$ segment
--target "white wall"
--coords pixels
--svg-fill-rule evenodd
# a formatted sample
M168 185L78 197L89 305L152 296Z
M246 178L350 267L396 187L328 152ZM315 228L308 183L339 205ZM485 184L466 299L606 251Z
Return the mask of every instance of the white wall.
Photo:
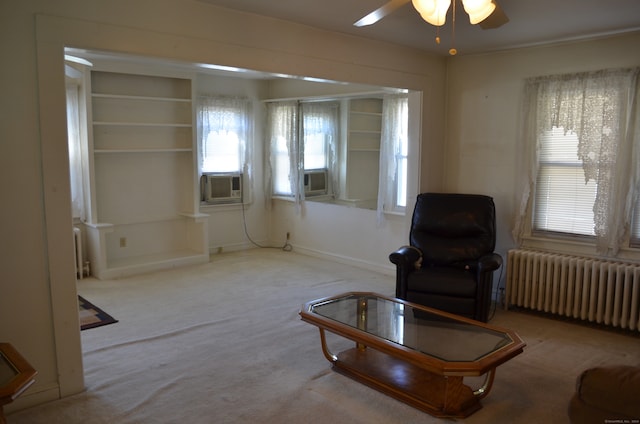
M511 230L516 208L518 165L517 155L519 139L520 110L525 79L529 77L640 65L640 32L597 40L562 44L552 46L523 49L485 55L457 56L450 60L448 72L448 107L447 112L446 175L444 188L451 191L481 193L493 196L496 202L498 239L497 250L505 256L505 252L514 246Z
M0 4L0 53L4 59L0 72L3 89L0 106L3 116L0 126L3 206L0 210L3 240L0 263L0 340L11 342L39 371L37 382L8 410L54 399L83 390L84 385L78 324L66 143L63 52L65 46L150 56L181 61L213 63L272 72L375 85L405 87L425 92L424 117L433 118L421 133L423 163L430 163L421 177L423 185L437 188L442 180L441 154L444 131L444 88L445 60L419 51L217 8L199 2L186 0L155 0L152 4L144 0L61 0L54 2L47 0L3 0Z

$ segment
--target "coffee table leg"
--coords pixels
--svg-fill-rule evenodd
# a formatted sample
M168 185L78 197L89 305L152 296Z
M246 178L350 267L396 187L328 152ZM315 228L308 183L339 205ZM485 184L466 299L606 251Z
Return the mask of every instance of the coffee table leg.
M324 329L320 328L319 327L320 334L322 351L325 357L329 362L334 363L338 360L337 356L332 353L328 348L326 343L326 339Z
M494 368L485 374L485 379L483 385L472 393L479 399L486 397L491 389L493 384L496 369Z

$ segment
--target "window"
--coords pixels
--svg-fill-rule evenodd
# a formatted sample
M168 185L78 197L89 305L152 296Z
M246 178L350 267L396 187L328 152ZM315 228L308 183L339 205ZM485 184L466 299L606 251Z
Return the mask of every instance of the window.
M297 152L298 144L298 130L297 126L298 108L297 102L283 102L281 103L268 103L267 108L267 120L270 154L270 163L272 186L266 188L267 192L279 196L292 196L297 190L299 179L293 179L291 175L298 175L299 163Z
M571 131L565 132L563 128L554 127L549 131L545 131L540 137L539 169L537 179L535 203L533 221L533 230L537 232L552 232L590 236L595 236L593 207L596 197L597 185L594 180L586 181L582 167L582 162L578 156L578 138L575 132Z
M330 147L335 145L338 134L338 127L339 119L338 114L339 108L337 102L313 102L301 104L304 151L303 164L305 170L320 169L326 169L330 167Z
M404 212L406 205L407 189L408 155L408 97L404 95L388 95L383 98L382 119L382 129L380 159L380 167L378 201L378 219L382 221L384 212Z
M392 94L374 98L344 98L343 102L347 107L353 99L366 102L358 110L344 109L365 117L366 121L377 116L377 127L358 128L355 132L377 135L375 145L364 143L358 137L359 143L351 150L347 140L340 140L340 103L335 101L293 101L267 103L268 165L270 177L267 189L272 195L293 197L297 202L312 195L328 193L336 200L372 209L376 209L376 200L356 197L349 199L344 188L349 186L351 176L360 184L364 181L372 185L373 196L377 196L378 221L382 222L385 213L404 213L407 201L409 149L408 125L409 107L408 94ZM350 159L349 152L356 152L366 156L367 161ZM376 100L379 108L371 108L369 100ZM348 167L365 167L350 173ZM375 167L373 181L367 174ZM345 132L350 134L345 121ZM369 161L371 157L375 158L373 162Z
M247 164L246 155L250 130L250 100L242 98L234 98L203 96L199 98L198 117L200 144L200 173L242 173Z
M640 238L639 210L640 172L640 120L638 116L638 78L640 68L634 69L608 70L528 79L525 90L524 142L526 181L522 205L528 204L529 194L533 195L532 210L532 231L542 235L551 234L594 238L597 253L615 255L621 247L637 242ZM522 235L523 223L516 224L516 238Z
M339 121L339 107L337 102L322 101L305 103L291 102L268 103L267 108L268 132L270 139L270 161L272 176L272 194L280 196L292 196L298 200L304 197L304 170L330 170L335 162L335 146L338 137Z

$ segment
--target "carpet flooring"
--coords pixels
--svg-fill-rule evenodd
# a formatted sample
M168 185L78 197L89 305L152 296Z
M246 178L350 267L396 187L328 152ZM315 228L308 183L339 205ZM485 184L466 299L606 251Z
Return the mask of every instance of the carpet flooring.
M321 352L318 328L301 321L298 312L304 302L348 291L372 291L387 295L394 294L394 277L318 258L272 249L256 249L212 256L210 263L115 280L85 279L78 283L79 293L119 318L120 323L82 332L86 392L9 414L8 424L129 424L178 423L201 424L237 423L286 424L290 423L409 424L433 424L451 421L435 418L333 371ZM498 367L492 392L482 400L483 408L461 422L469 424L535 423L568 424L567 408L579 372L591 366L610 364L640 365L640 338L498 308L490 323L515 330L527 344L523 353ZM352 343L333 336L327 339L333 352L352 347ZM476 379L464 379L472 387Z

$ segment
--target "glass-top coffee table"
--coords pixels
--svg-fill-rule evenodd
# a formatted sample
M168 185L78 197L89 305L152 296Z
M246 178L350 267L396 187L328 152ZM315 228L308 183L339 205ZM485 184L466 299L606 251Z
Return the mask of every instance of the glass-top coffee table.
M6 422L4 415L3 407L14 400L27 389L30 385L34 383L37 372L10 343L0 342L0 424L5 424Z
M378 294L362 292L351 292L305 303L300 312L301 319L319 327L322 349L325 356L333 365L335 370L413 406L438 417L466 417L481 408L480 399L488 394L493 382L496 367L521 353L526 344L512 331ZM327 346L325 330L354 341L356 346L334 355ZM486 376L481 388L474 390L463 383L464 376Z

